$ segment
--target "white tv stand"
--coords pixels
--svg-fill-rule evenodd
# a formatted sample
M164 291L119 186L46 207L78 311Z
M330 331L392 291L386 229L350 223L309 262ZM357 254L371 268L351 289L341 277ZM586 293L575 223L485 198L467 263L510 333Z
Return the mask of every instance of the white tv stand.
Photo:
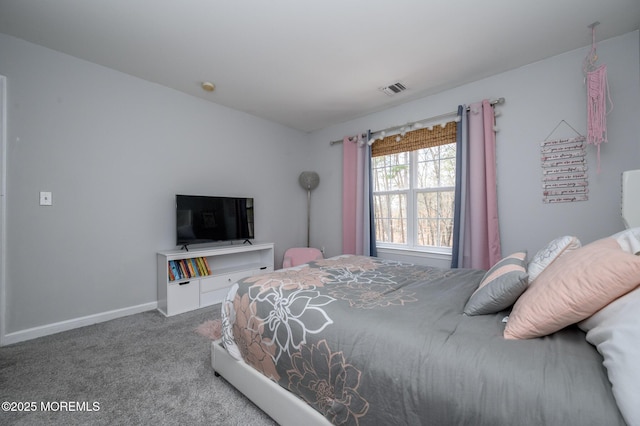
M171 316L222 302L231 286L239 279L260 273L274 270L274 243L257 243L251 244L236 244L192 249L188 251L182 250L172 250L157 253L157 280L158 310L166 316ZM169 261L205 258L208 264L211 273L191 277L172 280L169 273Z

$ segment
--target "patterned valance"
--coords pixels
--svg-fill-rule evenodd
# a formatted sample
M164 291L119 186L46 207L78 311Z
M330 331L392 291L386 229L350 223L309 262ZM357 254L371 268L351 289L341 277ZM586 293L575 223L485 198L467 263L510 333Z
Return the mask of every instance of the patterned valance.
M377 140L372 146L372 155L373 157L386 155L438 146L456 142L456 122L452 121L446 124L444 128L440 125L436 125L431 130L425 128L409 132L399 141L395 141L398 135L387 136L382 140Z

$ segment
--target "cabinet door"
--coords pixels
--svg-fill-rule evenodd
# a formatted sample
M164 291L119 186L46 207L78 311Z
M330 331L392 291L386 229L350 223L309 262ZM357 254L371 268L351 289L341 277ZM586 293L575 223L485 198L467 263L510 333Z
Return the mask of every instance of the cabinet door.
M167 315L173 315L185 312L199 308L199 280L192 280L188 282L178 283L172 283L168 285L167 302Z

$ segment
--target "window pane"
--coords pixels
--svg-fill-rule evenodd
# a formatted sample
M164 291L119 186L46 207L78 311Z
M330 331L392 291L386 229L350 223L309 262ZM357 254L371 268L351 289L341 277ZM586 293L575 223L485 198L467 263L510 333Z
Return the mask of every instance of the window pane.
M444 159L440 161L441 168L440 181L440 186L446 187L448 186L452 187L455 186L455 178L456 162L455 158L450 158Z
M438 153L432 148L425 148L417 151L418 160L417 167L417 188L426 188L433 187L438 185L437 156Z
M452 243L454 204L454 191L437 191L435 192L421 192L417 194L417 244L425 246L438 246L451 247Z
M374 196L375 212L376 240L382 242L405 244L407 243L407 226L406 222L407 218L406 211L406 194L382 194Z
M440 230L441 228L440 242L439 246L444 247L452 247L453 243L453 219L441 219Z
M439 246L446 247L452 247L453 241L453 222L455 207L455 195L454 191L441 191L439 194L440 214L439 227Z
M440 153L440 157L441 159L448 158L455 158L456 156L456 146L455 142L450 144L442 145L439 147L441 151Z
M456 144L448 144L431 148L422 149L417 151L418 158L417 185L418 188L435 188L455 185L455 168L456 162L455 158Z
M410 152L401 153L372 158L373 188L374 191L384 191L405 190L409 188L409 166Z

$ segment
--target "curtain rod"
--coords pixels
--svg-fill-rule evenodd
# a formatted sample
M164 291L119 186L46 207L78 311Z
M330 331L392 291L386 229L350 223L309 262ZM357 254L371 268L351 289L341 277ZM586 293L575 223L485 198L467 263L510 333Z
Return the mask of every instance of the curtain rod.
M434 121L439 119L457 114L457 111L452 111L447 113L415 121L413 124L426 121ZM399 125L386 128L370 132L371 134L383 132L388 132L394 130L398 130L409 125L410 124ZM490 105L493 106L497 104L501 104L505 102L505 98L501 97L497 99L490 101ZM338 144L343 143L343 140L337 140L333 141L330 141L330 145ZM467 106L466 111L470 111L470 107ZM362 137L367 136L363 132Z

